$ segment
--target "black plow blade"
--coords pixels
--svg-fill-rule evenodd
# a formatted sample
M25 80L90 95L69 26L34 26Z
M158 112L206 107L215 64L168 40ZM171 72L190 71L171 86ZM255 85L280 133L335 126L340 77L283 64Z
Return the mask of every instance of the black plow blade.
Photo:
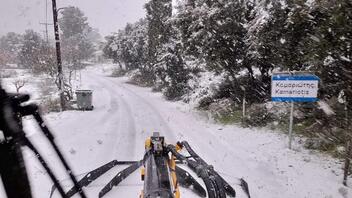
M69 190L66 194L66 197L71 197L84 187L89 185L92 182L98 178L117 165L127 165L132 164L137 162L135 161L120 161L114 160L110 162L101 166L86 174L83 178L78 181L79 189L74 188L74 187ZM55 190L56 190L56 186L54 184L51 190L50 197L51 198L52 197Z
M87 174L78 182L79 186L79 190L81 190L82 187L88 186L91 182L95 180L99 177L104 174L109 170L115 166L118 165L118 161L116 160L114 160L92 171ZM67 197L71 197L78 192L76 188L71 188L66 194Z
M137 161L130 166L121 171L99 192L99 198L103 197L105 195L115 186L116 186L127 177L131 174L142 165L142 161Z
M186 171L181 168L177 166L176 165L176 169L175 169L177 177L177 181L178 181L180 185L187 188L192 187L193 192L194 192L201 197L206 197L206 192L204 188Z
M244 192L247 194L248 198L251 198L249 191L248 183L242 178L240 179L241 185L241 186Z
M187 141L183 141L182 144L194 160L189 160L188 162L188 166L198 174L203 180L207 188L209 197L218 197L216 196L225 197L225 193L230 196L232 197L236 197L236 191L213 169L213 167L206 163L191 147Z

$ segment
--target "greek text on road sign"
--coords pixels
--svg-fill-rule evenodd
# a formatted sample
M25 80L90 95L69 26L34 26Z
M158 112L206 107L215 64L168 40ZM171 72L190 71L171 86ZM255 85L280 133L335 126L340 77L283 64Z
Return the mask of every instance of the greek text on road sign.
M318 87L319 79L317 76L309 74L310 75L305 75L299 74L301 75L280 74L276 74L272 76L272 84L271 91L272 101L286 101L309 102L313 102L317 100Z

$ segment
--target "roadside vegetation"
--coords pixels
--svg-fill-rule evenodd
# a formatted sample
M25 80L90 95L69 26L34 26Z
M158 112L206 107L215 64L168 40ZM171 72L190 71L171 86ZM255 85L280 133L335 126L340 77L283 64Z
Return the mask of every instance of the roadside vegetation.
M0 78L7 82L15 88L15 91L25 90L30 93L34 89L39 89L40 95L36 98L43 108L43 112L60 111L60 101L58 98L58 89L59 85L58 81L55 42L45 35L43 36L39 33L32 30L27 30L22 34L10 32L0 38ZM76 89L75 84L79 78L79 71L83 69L87 66L87 60L94 61L102 59L98 57L102 39L98 32L88 24L87 18L79 8L70 6L72 7L65 7L60 13L59 24L61 32L60 36L64 75L64 87L65 99L68 101L73 100L74 89ZM26 75L25 79L18 75ZM72 109L67 101L68 109Z
M118 66L119 74L127 72L134 83L152 87L162 92L168 100L181 100L194 104L198 108L211 112L214 118L224 124L240 123L247 127L267 127L278 130L287 131L288 113L289 105L270 102L270 93L271 73L281 71L310 71L321 78L319 94L320 103L297 103L294 114L295 121L295 133L302 134L308 138L307 142L315 142L306 147L314 149L336 151L352 136L349 128L351 117L348 112L351 112L352 90L351 49L352 5L349 0L318 1L298 0L268 1L217 1L189 0L180 2L173 11L171 0L151 0L146 5L147 16L133 24L128 24L125 28L106 38L107 42L103 50L106 57L112 59ZM246 108L245 117L242 116L242 108L244 100Z

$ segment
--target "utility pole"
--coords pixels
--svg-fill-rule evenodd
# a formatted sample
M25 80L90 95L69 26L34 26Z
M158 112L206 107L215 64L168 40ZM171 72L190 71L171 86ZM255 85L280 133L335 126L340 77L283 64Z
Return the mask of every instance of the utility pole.
M59 35L58 16L57 8L56 4L56 0L52 0L53 15L54 25L55 42L56 46L57 63L58 75L58 80L59 86L58 84L60 95L60 103L62 111L65 111L66 109L66 103L64 94L63 73L62 69L61 50L60 39Z
M53 25L52 23L48 23L48 0L46 0L46 4L45 4L46 6L45 11L46 9L45 16L45 21L44 23L40 23L38 24L45 25L45 34L46 42L49 43L48 28L49 25Z
M244 124L246 119L246 88L243 88L243 93L244 91L243 95L242 106L242 124Z

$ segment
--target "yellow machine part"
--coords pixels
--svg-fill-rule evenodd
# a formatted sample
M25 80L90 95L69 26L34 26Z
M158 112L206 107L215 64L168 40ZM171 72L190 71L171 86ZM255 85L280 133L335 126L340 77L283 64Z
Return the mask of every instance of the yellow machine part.
M144 181L145 175L145 169L143 166L141 169L141 180Z
M183 149L182 148L182 147L177 144L174 146L176 147L176 151L178 152Z
M145 172L145 168L143 166L141 169L141 180L144 181ZM142 190L140 195L139 198L143 198L144 196L144 191Z
M180 198L180 193L177 180L176 169L176 163L175 159L177 159L172 155L170 159L169 160L169 166L171 170L171 174L172 182L174 186L174 197L176 198ZM145 142L145 149L147 150L151 148L151 139L149 138L147 138ZM141 169L141 178L143 182L144 180L145 173L145 169L143 166ZM176 145L176 150L179 151L182 149L180 146ZM144 194L144 193L142 189L140 196L140 198L143 198Z
M151 148L151 139L149 138L148 137L145 141L145 148L146 150Z
M180 193L177 180L176 169L176 163L175 159L177 159L172 155L170 160L169 161L169 166L171 170L171 174L172 182L174 186L174 197L176 198L180 198Z

